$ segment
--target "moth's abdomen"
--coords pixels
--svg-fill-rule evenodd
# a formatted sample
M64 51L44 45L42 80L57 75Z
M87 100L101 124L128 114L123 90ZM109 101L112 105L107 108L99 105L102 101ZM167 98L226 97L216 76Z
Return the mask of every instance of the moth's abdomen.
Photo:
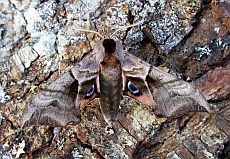
M100 90L100 102L101 110L107 123L111 126L113 126L117 119L119 108L120 103L122 94L122 81L121 70L119 65L118 64L115 68L114 66L112 67L110 66L102 68L101 72L99 76Z

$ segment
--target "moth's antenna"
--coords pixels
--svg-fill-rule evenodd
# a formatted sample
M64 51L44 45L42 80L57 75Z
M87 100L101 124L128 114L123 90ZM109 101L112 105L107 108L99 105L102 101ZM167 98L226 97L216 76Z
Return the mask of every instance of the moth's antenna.
M137 26L143 22L139 22L139 23L132 24L127 26L123 26L116 30L112 33L112 36L118 32L119 31L125 30L129 28Z
M93 33L99 36L99 37L103 39L104 37L99 33L95 31L81 28L77 28L76 31L83 32L88 32Z

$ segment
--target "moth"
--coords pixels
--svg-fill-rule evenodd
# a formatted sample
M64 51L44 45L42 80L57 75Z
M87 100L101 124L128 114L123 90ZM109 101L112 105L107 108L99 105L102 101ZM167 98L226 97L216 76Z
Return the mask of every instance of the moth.
M210 112L209 106L203 95L191 84L178 78L175 76L149 64L148 63L125 51L120 41L109 38L105 38L96 44L92 52L83 58L78 64L62 75L58 79L52 83L44 90L37 94L29 103L26 110L24 112L22 122L22 127L39 124L41 125L64 126L71 122L78 123L80 122L80 108L84 106L96 98L100 98L100 108L105 120L109 126L113 126L116 123L119 111L119 106L123 96L128 96L145 105L153 107L156 114L166 117L175 118L185 115L189 112L202 111Z

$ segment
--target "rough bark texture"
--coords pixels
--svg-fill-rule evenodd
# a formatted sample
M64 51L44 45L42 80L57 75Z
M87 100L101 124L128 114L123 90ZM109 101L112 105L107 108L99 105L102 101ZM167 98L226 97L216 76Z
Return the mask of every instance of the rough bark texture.
M169 0L159 1L152 0L146 1L131 0L123 1L118 0L112 1L101 0L89 1L60 0L60 1L5 0L0 2L0 103L0 159L5 158L106 158L192 158L230 158L230 81L230 3L226 1L197 0L193 1L173 1ZM181 119L168 119L156 117L152 108L142 105L127 97L122 100L116 133L109 129L100 111L98 99L93 101L81 110L81 122L76 125L69 125L63 128L42 126L20 129L22 113L26 105L32 98L36 94L82 59L86 55L100 38L91 33L79 32L75 29L80 28L96 30L104 35L108 35L119 27L141 22L139 27L130 28L126 31L119 31L116 36L122 41L124 46L129 52L146 61L186 80L190 80L204 95L210 104L212 113L193 113Z

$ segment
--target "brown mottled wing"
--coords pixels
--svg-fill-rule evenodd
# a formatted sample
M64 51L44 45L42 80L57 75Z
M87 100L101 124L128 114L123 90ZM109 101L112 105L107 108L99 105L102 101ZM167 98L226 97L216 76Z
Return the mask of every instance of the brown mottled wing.
M155 110L156 114L165 116L166 117L178 117L187 114L188 112L201 111L205 111L210 112L209 106L206 100L200 92L191 84L180 79L175 76L164 71L156 67L152 66L136 57L127 53L124 57L124 61L122 67L124 76L138 87L143 94L139 96L135 96L130 93L127 89L124 91L126 95L128 95L144 104L155 106ZM151 96L154 101L147 101Z
M152 66L151 67L149 73L149 81L148 83L154 97L156 101L156 113L168 117L177 117L185 114L189 112L203 111L210 112L209 104L207 102L203 95L191 84L182 80L177 78L177 77L166 72L156 67Z
M86 94L91 87L94 83L97 77L98 73L98 63L95 59L95 54L90 54L92 55L87 56L79 63L68 72L64 74L58 79L52 83L44 90L36 95L28 105L26 110L24 112L22 120L22 127L33 125L42 125L61 126L66 126L69 122L73 122L78 123L80 120L80 109L81 103L86 103L84 98ZM93 97L95 98L95 94Z
M36 95L28 105L27 109L24 112L22 122L22 127L24 127L32 125L46 125L59 126L63 126L72 121L77 122L79 122L79 115L74 105L74 98L71 98L70 94L70 90L74 91L74 87L76 91L78 86L78 85L75 79L71 76L69 72L67 72L58 79L51 84L44 90Z

